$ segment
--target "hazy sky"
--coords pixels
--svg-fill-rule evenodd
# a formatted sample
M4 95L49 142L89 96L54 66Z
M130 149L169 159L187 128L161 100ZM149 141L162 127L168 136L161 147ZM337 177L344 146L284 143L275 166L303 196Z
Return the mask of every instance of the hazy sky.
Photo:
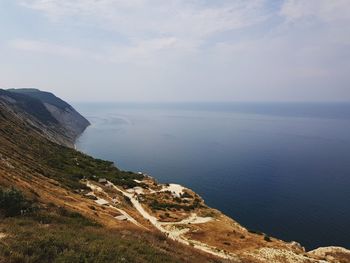
M151 0L0 0L0 87L35 87L53 92L70 101L299 101L350 100L350 0Z

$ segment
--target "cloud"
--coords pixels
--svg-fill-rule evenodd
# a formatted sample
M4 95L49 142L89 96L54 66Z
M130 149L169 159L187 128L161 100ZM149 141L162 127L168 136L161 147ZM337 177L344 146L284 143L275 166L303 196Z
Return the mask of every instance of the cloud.
M103 84L113 90L117 87L128 87L131 100L134 93L142 97L145 89L151 89L147 96L173 96L178 100L186 96L190 99L249 100L289 98L294 99L313 98L313 95L327 99L348 88L350 63L350 5L348 0L283 0L279 1L257 0L166 0L16 0L19 15L30 14L22 19L36 18L31 23L36 26L34 34L28 31L10 33L14 40L9 42L11 47L19 50L41 54L43 58L50 56L47 62L56 68L55 72L67 71L67 67L60 68L60 63L74 65L73 70L82 77L74 80L83 87ZM55 60L56 56L64 56L68 60ZM120 89L121 96L127 91ZM71 60L75 63L64 63ZM350 98L350 90L346 96Z
M213 2L209 2L201 0L132 0L18 0L21 6L35 10L45 15L54 23L60 22L60 26L79 30L83 27L105 30L111 37L100 42L94 39L98 44L94 46L94 50L82 51L84 47L75 48L60 44L30 40L15 41L14 46L23 50L50 53L58 53L69 56L78 56L83 54L87 57L114 62L137 62L162 60L166 57L187 55L200 52L205 52L209 50L230 59L237 54L236 49L254 53L259 49L263 50L267 42L286 54L292 50L307 57L323 57L330 53L337 53L336 47L342 49L342 45L350 45L350 29L345 21L350 22L350 6L347 0L285 0L275 9L270 9L266 0L220 0ZM271 24L269 28L261 27L259 36L249 35L249 27L260 25L269 18L279 16L283 18L282 23ZM240 37L248 33L248 38ZM223 34L225 39L219 39ZM121 36L116 39L113 35ZM218 48L220 45L227 48Z
M149 65L158 62L157 57L161 57L164 58L172 55L177 56L181 53L191 52L195 52L195 48L192 43L187 43L173 37L165 37L163 38L155 38L147 40L138 41L126 45L116 44L106 45L97 50L90 50L68 46L64 44L45 41L41 41L29 39L15 39L8 42L10 47L21 51L41 54L46 55L63 57L72 59L81 58L102 62L144 65Z
M350 4L348 0L310 0L306 1L300 0L286 0L282 6L279 14L284 18L286 23L283 25L285 32L293 32L293 30L298 30L298 32L294 32L295 36L299 36L301 42L305 42L305 47L302 49L308 49L312 52L319 51L326 53L332 52L334 54L338 54L342 53L347 54L348 52L344 53L344 49L348 49L350 44L350 29L349 25L350 21ZM322 53L317 55L322 57Z
M348 0L306 0L308 1L301 0L286 0L281 9L281 15L285 17L289 21L294 21L302 19L313 19L326 22L336 22L340 21L343 22L350 21L350 6Z
M76 57L81 57L86 54L81 50L77 48L71 47L66 46L52 43L43 41L30 40L22 39L16 39L9 42L9 45L14 48L18 50L34 52L38 53L42 53L61 56Z
M54 24L69 28L82 28L104 31L111 36L118 36L117 39L101 42L94 51L84 52L60 45L57 50L66 55L77 53L84 53L87 57L120 63L155 63L157 59L162 60L166 57L183 56L190 53L197 52L214 40L216 35L253 26L258 24L267 19L270 14L265 7L267 0L253 0L249 1L241 0L222 0L214 2L209 2L198 0L132 0L73 0L17 0L20 6L36 11L44 15ZM31 51L54 53L57 44L37 42L29 40L25 43L18 43L17 48L30 50L24 46L41 46L37 48L31 47Z
M218 33L250 26L260 22L266 18L267 14L264 8L265 1L261 0L256 0L246 1L242 0L230 1L226 0L222 1L217 1L217 4L204 4L205 1L194 0L190 1L182 0L136 0L132 1L120 0L102 0L98 1L94 0L21 0L20 3L24 7L39 11L51 19L51 21L65 21L71 19L77 23L96 26L97 25L103 29L115 31L133 39L146 38L151 35L157 37L167 36L179 38L194 39L196 40L205 38Z

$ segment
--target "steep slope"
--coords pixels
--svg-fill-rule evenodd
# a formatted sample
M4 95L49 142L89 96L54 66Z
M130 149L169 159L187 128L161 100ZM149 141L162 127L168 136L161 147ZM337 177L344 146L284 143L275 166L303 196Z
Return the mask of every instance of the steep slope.
M47 109L41 101L35 98L27 96L23 94L10 92L5 90L0 89L0 98L4 104L5 103L6 103L15 105L24 112L28 113L29 116L33 116L34 117L39 121L46 125L50 125L57 124L58 122ZM8 107L11 108L13 107Z
M74 142L70 137L66 135L66 129L59 124L58 122L47 109L43 103L39 100L22 94L17 94L0 89L0 103L3 109L5 109L13 114L18 118L27 123L30 123L32 128L45 137L54 142L71 147L72 147Z
M126 182L140 176L120 171L109 162L94 159L67 147L59 145L49 140L30 123L22 119L23 113L16 113L0 102L0 258L0 262L8 263L13 262L198 262L215 261L212 257L196 252L191 249L166 239L163 235L137 227L133 224L115 219L120 213L107 207L100 207L91 199L86 197L81 191L86 191L86 187L79 181L85 176L93 177L93 173L106 174L112 174L121 181ZM126 201L121 200L120 206L132 213L133 209ZM22 200L19 190L24 194L25 203ZM13 205L13 212L7 213Z
M350 253L347 249L331 248L319 249L308 253L298 244L285 242L247 229L218 211L207 206L199 196L191 190L178 185L162 185L147 175L119 170L110 162L96 159L64 146L52 137L60 136L59 125L54 120L42 119L43 113L35 115L29 112L25 99L3 92L0 98L0 262L254 262L258 263L267 262L289 263L300 262L350 262ZM29 100L30 104L37 104L39 100L35 97L35 102Z
M65 135L69 137L72 143L90 124L89 121L81 115L70 105L66 102L57 97L53 93L41 91L37 89L9 89L10 92L16 94L21 94L41 101L46 108L51 114L65 130Z

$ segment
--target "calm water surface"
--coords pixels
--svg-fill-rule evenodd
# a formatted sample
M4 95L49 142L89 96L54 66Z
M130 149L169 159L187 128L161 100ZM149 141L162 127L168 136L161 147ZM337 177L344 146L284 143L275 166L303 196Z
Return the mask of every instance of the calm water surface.
M78 149L96 157L114 161L121 169L147 172L162 182L176 182L193 189L205 199L207 204L222 211L250 229L259 230L276 237L286 240L297 240L309 249L320 246L335 245L350 247L350 104L281 104L233 103L215 104L211 103L193 104L126 104L99 104L75 104L76 108L93 123L81 137L77 144Z

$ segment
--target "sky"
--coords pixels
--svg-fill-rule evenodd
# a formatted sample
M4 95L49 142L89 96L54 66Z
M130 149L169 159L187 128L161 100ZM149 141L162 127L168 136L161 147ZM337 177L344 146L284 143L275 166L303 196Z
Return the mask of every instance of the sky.
M350 101L350 0L132 0L0 0L0 88L27 87L50 91L69 101L256 101Z

